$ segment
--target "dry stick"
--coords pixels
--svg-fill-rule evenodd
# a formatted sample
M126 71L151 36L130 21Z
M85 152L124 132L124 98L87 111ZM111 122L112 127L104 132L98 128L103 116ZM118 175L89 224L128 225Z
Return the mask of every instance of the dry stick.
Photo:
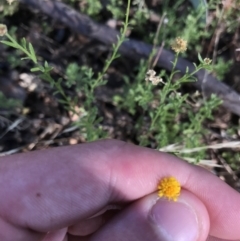
M80 13L60 1L46 0L18 0L22 3L39 10L53 18L63 23L74 31L91 39L97 40L110 47L114 43L116 43L119 32L105 25L96 23L87 16ZM203 92L204 96L210 96L211 94L215 94L223 100L223 106L232 112L240 116L240 95L228 86L218 80L213 76L204 70L201 70L195 74L198 80L192 84L198 89ZM141 58L148 58L153 48L153 46L140 41L129 39L124 42L120 48L120 53L126 57L138 60ZM162 48L161 53L156 66L162 67L170 71L172 70L172 64L175 55L170 51ZM187 66L191 73L195 68L193 64L185 59L179 57L176 67L176 69L181 71L183 74L186 73Z
M164 16L162 16L157 28L157 30L154 40L153 44L154 44L153 48L155 48L157 44L160 30L164 21L166 14L165 12L163 15ZM153 69L157 64L158 60L159 59L163 48L165 44L165 43L163 40L161 46L159 49L157 53L154 61L152 67L153 65Z

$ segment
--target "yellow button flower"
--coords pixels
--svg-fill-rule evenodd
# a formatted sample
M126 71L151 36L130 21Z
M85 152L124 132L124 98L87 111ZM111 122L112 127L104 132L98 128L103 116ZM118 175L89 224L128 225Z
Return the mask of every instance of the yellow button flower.
M158 185L158 196L160 197L164 197L169 199L170 200L177 201L178 198L180 194L181 188L180 184L176 178L172 177L166 177L161 180Z
M173 50L177 53L184 53L187 49L187 41L181 38L182 37L177 37L171 46Z

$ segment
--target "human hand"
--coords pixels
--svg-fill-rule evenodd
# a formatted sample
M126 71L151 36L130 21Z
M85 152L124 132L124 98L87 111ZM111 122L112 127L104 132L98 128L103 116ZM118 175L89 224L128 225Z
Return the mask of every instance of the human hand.
M209 235L209 241L225 240L240 240L240 194L212 174L199 167L191 165L173 156L164 153L114 140L106 140L86 144L63 147L4 157L0 159L0 241L108 241L205 241ZM159 180L172 175L180 182L183 189L177 202L169 201L163 198L158 198L155 192ZM107 213L93 217L97 213L110 204L122 205L123 209L113 217L109 218Z

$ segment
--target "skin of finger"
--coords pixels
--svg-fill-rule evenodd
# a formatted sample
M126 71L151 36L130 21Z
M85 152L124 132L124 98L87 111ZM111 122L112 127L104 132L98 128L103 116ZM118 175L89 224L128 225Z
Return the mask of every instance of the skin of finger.
M69 227L68 229L68 233L69 233L76 236L86 236L94 232L100 228L104 223L103 215L100 215L100 216L90 219L84 220L80 222L79 223Z
M215 237L209 236L206 241L240 241L240 240L234 240L220 239Z
M210 235L228 239L239 239L239 232L240 218L239 214L240 204L240 195L216 177L203 169L193 166L171 155L121 142L110 140L106 140L87 144L64 147L31 153L22 154L1 158L0 167L0 195L8 198L0 200L0 216L14 225L20 226L42 232L59 229L79 222L95 214L109 203L118 202L131 202L155 191L159 180L166 176L175 176L184 188L190 191L204 203L209 213L211 224Z
M67 233L67 228L64 228L56 231L52 231L47 234L42 241L66 241L67 237L66 235Z
M106 209L103 213L96 216L97 217L92 217L82 221L69 227L68 229L68 233L74 236L86 236L91 234L95 232L102 226L111 219L118 213L120 212L123 207L124 209L123 205L122 207L118 206L120 207L113 209L111 209L103 208Z
M152 222L151 218L149 214L152 207L157 201L158 197L156 193L154 193L143 198L134 203L116 216L113 220L102 227L99 231L95 233L89 241L103 241L107 240L116 241L124 241L128 240L135 241L144 241L146 240L157 241L161 240L158 234L158 226ZM209 231L209 217L206 209L202 202L194 195L187 191L183 190L177 202L183 203L193 208L196 214L199 230L198 238L193 241L205 241L208 235Z
M69 234L68 237L67 241L89 241L91 236L76 236Z
M46 234L38 233L37 233L31 230L23 229L21 227L17 227L7 222L0 217L0 240L3 241L14 241L12 240L21 241L38 241L42 240L45 235ZM12 235L12 234L14 235L14 240Z

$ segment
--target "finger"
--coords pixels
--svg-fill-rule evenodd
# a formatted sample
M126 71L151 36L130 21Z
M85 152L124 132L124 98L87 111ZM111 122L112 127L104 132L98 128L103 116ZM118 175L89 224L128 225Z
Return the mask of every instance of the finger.
M94 232L100 228L105 222L102 215L91 219L84 220L70 227L69 226L68 232L69 234L77 236L86 236Z
M0 181L1 185L0 194L8 199L0 199L1 215L6 217L10 222L42 232L54 229L59 229L73 224L92 216L108 204L115 202L128 202L133 201L155 191L159 180L165 176L173 176L177 178L183 187L197 196L205 205L209 213L211 224L210 235L230 239L239 239L239 232L240 218L239 214L240 204L240 195L216 177L203 169L191 165L173 156L148 149L117 141L106 140L87 144L64 147L6 157L2 158L0 172ZM25 198L19 200L21 196ZM19 211L21 215L16 215Z
M44 238L45 234L41 233L37 233L32 230L28 229L24 229L24 230L20 227L15 226L5 220L4 221L0 214L0 240L3 241L10 241L14 240L21 241L30 241L41 240Z
M206 209L200 200L188 191L183 191L178 201L176 202L163 199L157 199L157 194L152 194L136 202L129 207L100 229L89 241L106 241L104 240L119 241L123 240L130 241L143 241L147 240L156 241L170 241L174 240L195 241L205 241L208 235L209 229L209 217Z
M103 209L92 217L91 217L80 222L69 227L68 229L68 233L74 236L86 236L91 234L95 232L108 221L120 211L123 207L122 205L122 207L119 205L109 205L108 208L105 208Z
M96 214L96 216L86 219L78 223L73 225L68 228L68 233L75 236L86 236L91 234L95 232L108 221L120 211L122 207L118 206L118 208L110 207L115 209L107 209L103 210L99 213Z
M222 239L211 236L210 235L206 241L240 241L238 240L232 240Z
M47 234L43 240L44 241L67 241L67 228L63 228L63 229L55 231L52 231Z
M68 236L68 240L66 241L89 241L90 240L90 236L76 236L69 234Z

